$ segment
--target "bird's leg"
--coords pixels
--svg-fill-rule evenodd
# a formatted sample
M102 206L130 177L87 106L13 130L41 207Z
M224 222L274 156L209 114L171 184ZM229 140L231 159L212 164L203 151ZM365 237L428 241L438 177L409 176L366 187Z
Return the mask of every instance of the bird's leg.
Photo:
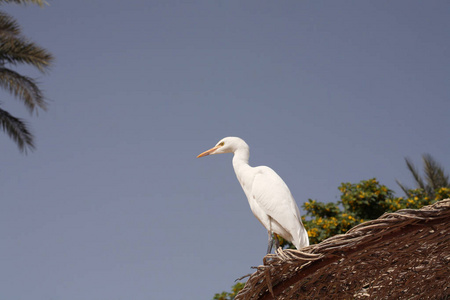
M267 254L270 254L272 250L273 244L274 240L273 242L273 237L271 232L269 230L268 233L269 238L268 242L268 245Z
M275 233L273 233L275 245L275 251L278 251L276 250L280 247L279 236Z

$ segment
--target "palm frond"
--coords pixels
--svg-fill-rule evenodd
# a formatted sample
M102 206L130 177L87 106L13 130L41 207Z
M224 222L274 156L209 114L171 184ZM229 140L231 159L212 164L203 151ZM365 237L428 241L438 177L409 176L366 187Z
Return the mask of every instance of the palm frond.
M444 168L429 154L423 154L422 157L424 164L425 181L420 175L419 172L409 158L405 158L406 163L409 170L413 176L416 183L416 187L423 189L428 196L433 199L435 196L435 191L440 188L445 187L450 187L449 175L445 173ZM404 192L408 197L410 195L409 188L403 185L397 180L396 181L397 183Z
M427 183L433 190L442 187L447 187L449 183L448 180L448 175L445 174L442 166L429 154L425 154L422 156L424 164L424 170L427 182Z
M49 5L48 4L46 1L40 0L0 0L0 4L4 3L8 3L25 4L36 4L42 7L45 5Z
M396 179L396 182L403 191L405 194L406 195L408 196L410 194L409 192L410 188L402 184Z
M36 82L31 78L21 75L18 73L9 69L0 67L0 87L1 87L8 91L19 99L24 101L24 103L28 110L32 113L37 106L44 110L46 109L46 103L43 95L41 91L38 87Z
M16 21L9 15L5 13L0 11L0 36L5 37L11 37L15 36L20 35L21 32L20 27Z
M445 170L441 169L437 172L439 172L439 177L441 181L440 182L440 187L446 187L450 188L450 184L449 175L444 173L444 171Z
M34 43L26 41L22 38L18 37L0 36L0 62L4 64L5 62L10 64L15 65L22 63L31 65L35 67L43 73L50 65L53 60L52 54Z
M0 128L5 132L6 132L11 139L14 140L21 151L26 153L27 149L34 150L35 148L33 135L32 135L24 121L9 114L7 111L0 109Z
M405 163L406 161L407 166L411 173L415 181L418 188L426 189L425 188L425 184L419 173L419 172L415 167L413 163L409 158L405 158Z

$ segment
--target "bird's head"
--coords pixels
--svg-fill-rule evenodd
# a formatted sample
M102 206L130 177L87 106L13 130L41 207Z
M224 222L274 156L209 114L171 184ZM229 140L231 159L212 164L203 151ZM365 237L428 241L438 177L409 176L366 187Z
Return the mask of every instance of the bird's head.
M216 154L229 153L233 153L237 150L241 148L247 148L248 150L248 146L245 142L245 141L240 138L236 137L228 137L221 139L214 147L198 155L197 158L209 155Z

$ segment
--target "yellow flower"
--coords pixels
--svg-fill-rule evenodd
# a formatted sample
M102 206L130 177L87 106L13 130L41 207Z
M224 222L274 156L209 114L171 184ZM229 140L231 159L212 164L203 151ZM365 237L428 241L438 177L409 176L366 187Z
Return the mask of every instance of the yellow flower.
M309 237L317 237L318 235L315 229L317 228L313 228L313 229L307 231Z

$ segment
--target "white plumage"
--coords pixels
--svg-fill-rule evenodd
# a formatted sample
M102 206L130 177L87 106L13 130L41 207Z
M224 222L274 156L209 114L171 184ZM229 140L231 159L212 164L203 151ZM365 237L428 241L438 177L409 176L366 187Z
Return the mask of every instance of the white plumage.
M297 205L288 187L277 173L267 166L252 167L248 164L249 156L249 146L241 139L237 137L226 137L219 141L216 146L198 155L199 158L208 155L226 153L234 153L232 162L237 178L241 185L246 195L253 213L256 217L268 231L269 237L269 241L268 254L271 250L272 246L272 233L278 234L286 240L290 241L298 250L309 245L308 235L302 223L300 213Z

